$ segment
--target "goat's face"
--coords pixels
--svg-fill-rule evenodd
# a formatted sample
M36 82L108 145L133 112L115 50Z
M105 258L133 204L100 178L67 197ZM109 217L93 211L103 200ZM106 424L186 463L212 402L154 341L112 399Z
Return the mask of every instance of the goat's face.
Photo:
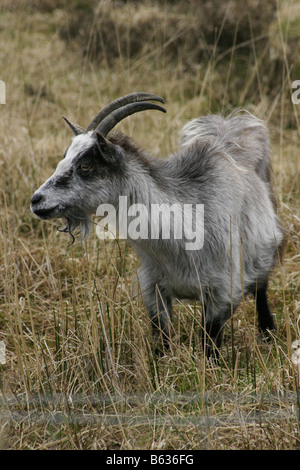
M96 212L98 206L103 203L114 203L118 196L125 176L125 154L121 147L110 142L106 137L116 124L129 115L149 109L153 109L165 112L164 108L146 100L165 102L161 97L149 93L139 92L129 94L113 101L99 112L86 129L65 119L75 136L71 146L67 149L64 159L59 163L55 172L33 195L31 201L31 211L41 219L47 219L61 217L65 217L67 222L66 230L72 235L72 231L81 223L83 237L88 233L91 223L90 216Z
M102 203L113 203L115 197L116 187L115 180L117 176L119 184L122 178L124 158L120 147L113 144L97 132L88 132L74 137L72 144L67 150L64 157L59 163L54 173L33 195L31 201L31 210L39 219L47 219L64 217L67 221L67 228L70 232L81 223L84 232L88 230L91 215L96 212L98 205Z

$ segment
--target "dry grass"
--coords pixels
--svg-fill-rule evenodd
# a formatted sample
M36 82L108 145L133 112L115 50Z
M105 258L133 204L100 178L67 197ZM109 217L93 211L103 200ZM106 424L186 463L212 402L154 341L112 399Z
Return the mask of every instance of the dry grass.
M11 449L294 449L300 447L299 426L299 369L291 362L293 341L299 338L299 282L300 241L298 127L299 109L290 101L290 44L288 21L297 21L289 2L281 6L279 21L275 18L270 27L274 49L282 60L265 79L264 70L265 50L255 49L256 42L249 37L252 50L250 63L241 62L243 82L238 80L238 47L227 50L226 74L222 62L222 52L212 53L204 66L195 64L194 71L160 51L166 51L162 35L154 51L148 48L131 57L122 54L110 62L104 58L95 60L61 37L62 28L74 20L72 9L63 9L65 2L45 1L39 9L33 0L27 10L21 2L2 2L0 27L2 77L7 87L7 105L1 105L0 123L1 132L0 311L0 339L6 344L6 365L0 365L0 447ZM199 305L177 305L175 319L176 334L168 354L159 358L152 354L150 328L144 308L131 293L131 282L139 260L125 243L100 242L95 235L86 243L68 247L68 236L56 231L57 222L39 222L28 211L31 194L51 173L69 142L70 136L60 117L63 113L84 126L109 99L134 90L153 91L167 98L167 118L147 113L124 122L122 128L148 149L159 155L165 155L176 148L179 130L188 119L211 110L228 110L235 104L244 105L259 116L268 119L272 137L274 182L279 204L279 213L288 234L284 264L275 270L270 286L270 301L277 318L277 331L269 343L264 342L257 332L253 300L246 299L227 327L220 366L211 366L203 360L199 340L201 311ZM272 91L269 82L276 70L280 74L279 87ZM144 15L158 6L145 2Z

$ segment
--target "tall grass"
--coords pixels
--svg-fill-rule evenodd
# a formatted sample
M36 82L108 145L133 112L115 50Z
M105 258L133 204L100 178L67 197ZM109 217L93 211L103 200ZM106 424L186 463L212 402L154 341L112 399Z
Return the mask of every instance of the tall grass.
M21 3L4 2L1 11L1 77L7 85L7 104L1 106L0 121L1 128L0 309L0 339L6 344L6 364L0 365L0 446L12 449L299 449L299 370L292 361L293 343L299 336L299 238L300 220L299 207L298 108L291 103L289 86L292 79L288 50L291 45L285 20L290 17L289 3L277 5L280 13L271 26L273 43L259 47L254 24L248 41L252 50L250 63L246 65L239 55L238 33L233 31L231 46L222 51L218 48L226 27L226 17L220 28L205 66L197 64L192 69L179 54L175 61L168 53L168 5L160 6L165 21L153 47L146 47L133 56L123 48L123 36L119 36L119 52L111 61L105 42L106 57L92 57L93 32L98 28L96 19L90 31L84 55L75 35L67 40L61 30L74 22L74 11L61 2L47 1L45 9L29 1L27 9ZM128 119L121 127L159 157L176 149L179 130L186 120L210 111L227 111L236 105L245 106L260 117L267 118L271 130L274 186L278 200L278 212L287 231L287 247L283 265L276 268L270 283L270 302L276 316L277 330L267 343L257 332L254 301L246 298L227 326L219 365L209 364L203 357L199 340L201 327L201 304L179 304L175 306L174 333L169 352L161 356L154 355L147 313L132 288L138 259L125 242L100 242L94 234L87 242L69 246L68 235L57 232L58 222L41 222L33 218L29 210L30 195L51 173L71 138L60 117L63 113L84 126L112 98L133 90L153 91L167 98L167 118L159 119L151 113ZM279 61L269 75L262 66L272 44L277 51L285 51L276 80L276 90L270 90L270 81ZM144 16L159 8L145 1ZM116 32L121 13L115 8ZM238 81L239 66L243 80ZM133 34L128 25L126 35Z

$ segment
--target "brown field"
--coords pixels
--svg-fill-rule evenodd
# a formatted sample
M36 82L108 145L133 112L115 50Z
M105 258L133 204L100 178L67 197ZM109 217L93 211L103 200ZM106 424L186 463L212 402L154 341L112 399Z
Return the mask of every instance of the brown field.
M0 79L6 83L6 104L0 104L0 191L0 339L5 345L5 363L0 364L0 449L232 449L300 449L300 369L292 360L294 341L300 338L300 212L299 105L293 104L291 98L293 80L300 79L300 8L296 1L266 1L263 8L257 8L256 2L220 1L154 1L135 2L42 0L16 1L2 0L0 7ZM70 141L70 132L61 119L62 114L85 126L108 101L131 91L150 91L166 98L167 115L145 113L128 119L118 127L159 158L176 150L180 128L190 119L209 112L226 113L241 105L269 123L272 143L273 182L278 202L278 213L287 232L287 242L283 263L275 269L270 282L270 303L276 316L277 330L268 343L258 333L253 299L246 298L226 328L219 365L210 365L203 358L199 339L201 308L198 304L178 304L175 308L175 334L168 354L158 357L152 353L151 330L145 309L132 292L132 281L139 260L126 242L100 241L94 232L88 240L69 246L69 236L57 231L58 221L41 222L34 218L29 209L31 195L52 173Z

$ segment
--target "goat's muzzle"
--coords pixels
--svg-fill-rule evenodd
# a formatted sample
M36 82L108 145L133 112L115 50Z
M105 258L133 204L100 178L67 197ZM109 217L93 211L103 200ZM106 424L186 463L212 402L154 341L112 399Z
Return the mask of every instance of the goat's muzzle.
M59 206L55 205L51 207L47 207L45 204L45 199L43 195L37 192L32 196L31 200L31 204L30 208L32 213L41 219L47 219L55 217L59 214Z

